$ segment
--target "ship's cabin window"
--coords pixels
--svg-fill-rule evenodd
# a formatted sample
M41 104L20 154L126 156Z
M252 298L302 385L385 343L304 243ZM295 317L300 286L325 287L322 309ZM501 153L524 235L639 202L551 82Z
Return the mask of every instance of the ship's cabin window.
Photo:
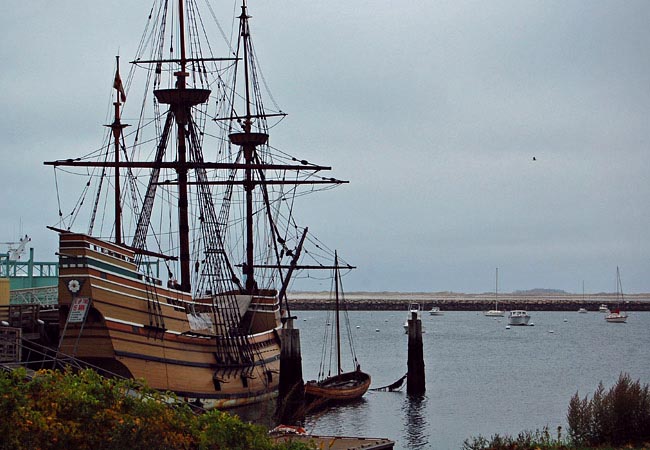
M221 384L219 379L215 377L213 377L213 381L215 390L217 391L221 391Z
M242 373L241 378L243 387L246 388L248 387L248 378L243 374Z
M269 370L266 371L267 376L267 380L270 384L273 380L273 376L271 371Z

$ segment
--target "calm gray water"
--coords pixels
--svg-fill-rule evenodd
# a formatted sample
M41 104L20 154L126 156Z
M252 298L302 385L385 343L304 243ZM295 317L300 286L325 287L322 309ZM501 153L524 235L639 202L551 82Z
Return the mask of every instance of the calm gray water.
M369 392L357 403L329 410L307 418L305 428L315 434L357 435L369 437L384 437L396 441L395 449L460 449L465 439L481 434L488 437L496 433L517 435L520 431L540 429L547 425L554 432L559 425L565 428L568 403L573 394L591 395L601 380L607 389L615 383L621 372L629 373L633 380L650 383L650 313L632 312L626 324L607 324L602 313L531 312L533 327L514 327L506 330L507 318L489 318L475 312L445 312L443 316L431 316L425 312L422 317L426 332L423 336L427 386L426 397L410 401L405 392ZM362 370L372 375L372 388L388 385L406 373L407 339L403 327L407 312L355 312L348 313ZM305 381L317 377L327 311L298 311Z

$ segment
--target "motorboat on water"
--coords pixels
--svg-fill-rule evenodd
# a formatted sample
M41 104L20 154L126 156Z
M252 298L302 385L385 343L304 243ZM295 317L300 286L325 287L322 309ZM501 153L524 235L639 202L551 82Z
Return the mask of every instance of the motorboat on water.
M508 317L509 325L514 326L527 326L530 319L530 315L524 310L511 310Z
M585 308L579 308L578 313L583 313L583 314L588 312L589 311Z
M435 315L433 316L439 315L443 315L443 313L439 306L434 306L430 309L429 314L431 315Z
M416 315L417 319L421 320L421 309L419 304L417 303L410 303L409 306L406 320L405 321L403 326L404 326L405 333L408 333L409 325L408 323L414 314ZM421 329L422 333L426 332L425 331L424 325L423 323Z
M601 304L599 307L598 311L602 313L609 313L610 311L607 305L605 304Z

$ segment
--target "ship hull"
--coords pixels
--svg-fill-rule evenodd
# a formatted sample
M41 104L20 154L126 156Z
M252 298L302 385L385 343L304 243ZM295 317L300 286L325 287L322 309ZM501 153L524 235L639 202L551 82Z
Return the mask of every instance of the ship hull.
M280 316L277 300L271 295L247 296L228 294L247 323L247 333L218 333L231 325L220 322L216 312L220 298L192 299L190 295L170 287L163 287L159 281L139 273L133 261L133 254L129 249L80 234L62 233L60 237L60 256L59 292L61 339L59 351L92 364L105 374L145 380L148 386L157 390L173 392L178 396L206 408L226 409L267 400L277 396L280 361ZM87 313L79 318L79 303L87 305Z

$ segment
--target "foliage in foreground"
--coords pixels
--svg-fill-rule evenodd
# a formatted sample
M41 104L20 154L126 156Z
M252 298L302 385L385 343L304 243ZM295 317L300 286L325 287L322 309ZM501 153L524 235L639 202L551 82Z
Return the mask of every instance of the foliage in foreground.
M12 373L0 373L0 449L56 449L71 448L83 450L126 449L211 449L256 450L304 450L309 448L299 443L273 444L263 427L246 423L224 412L213 411L197 416L185 402L169 404L170 397L131 381L107 379L90 370L78 372L40 371L30 380L26 381L24 370L18 370Z
M607 392L601 382L590 400L586 395L582 400L577 393L570 400L567 418L569 425L569 433L572 441L578 445L587 445L592 446L611 445L618 446L630 444L639 445L650 442L650 393L648 385L642 386L639 381L632 382L628 374L621 374L617 383Z
M562 436L561 427L558 427L557 436L551 436L547 427L540 431L520 433L517 437L494 435L490 439L480 436L466 440L463 445L463 450L582 450L597 448L601 450L618 449L650 449L650 389L648 385L642 387L639 381L632 382L628 374L621 374L616 384L607 392L601 382L591 400L586 396L581 400L577 392L570 400L567 416L569 427L567 438Z

